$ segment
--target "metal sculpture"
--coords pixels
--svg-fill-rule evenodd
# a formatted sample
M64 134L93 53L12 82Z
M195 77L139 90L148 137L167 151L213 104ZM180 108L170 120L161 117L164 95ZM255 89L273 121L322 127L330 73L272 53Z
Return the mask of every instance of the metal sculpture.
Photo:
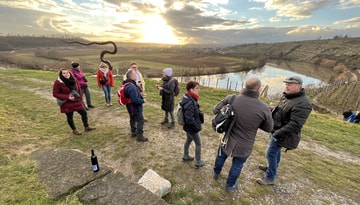
M84 43L77 41L73 41L67 42L69 41L65 41L61 40L64 42L70 44L78 44L88 46L88 45L92 45L96 44L97 45L101 45L112 44L114 48L114 50L113 51L103 50L100 54L100 61L108 65L109 69L112 70L113 68L113 67L110 61L104 59L104 55L107 54L116 54L117 52L117 48L116 44L112 41L100 42L94 42Z

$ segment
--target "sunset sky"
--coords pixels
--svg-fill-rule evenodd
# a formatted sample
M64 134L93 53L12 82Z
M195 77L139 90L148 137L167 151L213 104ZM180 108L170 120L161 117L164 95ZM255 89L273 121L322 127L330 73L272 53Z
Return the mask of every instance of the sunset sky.
M300 40L327 39L339 35L353 37L360 37L360 0L181 0L175 1L167 0L69 0L0 0L0 34L4 35L11 34L69 34L92 40L111 40L127 42L142 42L176 44L196 43L225 44L237 44L263 42L278 42Z

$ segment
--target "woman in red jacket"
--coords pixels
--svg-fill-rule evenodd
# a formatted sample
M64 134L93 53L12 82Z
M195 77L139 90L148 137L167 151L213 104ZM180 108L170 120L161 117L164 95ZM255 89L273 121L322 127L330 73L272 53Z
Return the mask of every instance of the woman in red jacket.
M59 100L65 101L60 107L61 113L65 113L67 117L67 121L69 125L73 131L73 134L77 135L81 135L81 132L76 129L73 118L73 113L76 111L81 115L82 121L85 128L85 132L91 131L96 129L89 126L88 123L87 113L84 106L82 102L82 94L81 89L79 83L75 79L71 72L67 69L61 68L60 70L58 79L54 82L53 89L53 96Z
M103 63L101 63L97 73L97 78L98 86L103 89L105 96L106 107L107 106L112 106L111 99L111 89L114 85L114 79L111 70L109 69L107 64Z

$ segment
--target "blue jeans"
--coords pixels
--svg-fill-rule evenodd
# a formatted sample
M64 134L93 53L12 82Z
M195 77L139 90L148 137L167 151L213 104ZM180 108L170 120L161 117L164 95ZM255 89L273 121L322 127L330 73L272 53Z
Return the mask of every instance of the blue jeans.
M245 157L233 157L232 161L232 165L230 169L226 184L226 187L233 187L235 184L237 180L240 175L243 165L246 161L248 157L249 156ZM225 162L228 156L225 153L219 145L218 153L215 161L214 172L216 174L220 174L220 173Z
M103 89L105 95L105 99L106 103L111 103L111 85L102 85L102 89Z
M266 172L266 177L270 180L275 180L277 174L277 170L281 159L281 146L277 143L275 138L270 133L270 140L269 145L267 151L268 168Z

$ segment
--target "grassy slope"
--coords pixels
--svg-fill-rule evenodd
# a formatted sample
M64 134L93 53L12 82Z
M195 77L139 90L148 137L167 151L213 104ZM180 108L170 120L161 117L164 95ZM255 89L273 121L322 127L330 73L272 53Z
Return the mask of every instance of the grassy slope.
M64 116L58 112L54 99L43 94L34 94L37 92L44 93L51 93L52 83L57 73L48 72L21 70L0 70L0 118L1 122L0 129L0 204L79 204L76 196L72 195L58 199L49 199L43 185L37 181L37 175L35 169L35 164L30 155L32 151L46 146L79 149L86 152L92 147L99 150L110 145L121 151L102 150L102 152L109 155L112 160L127 160L134 148L132 142L122 130L127 129L127 125L122 129L110 123L104 123L104 119L90 114L89 121L94 122L98 128L98 132L88 133L80 137L74 137L70 134ZM139 176L151 165L157 167L160 174L171 180L174 187L172 192L164 198L171 204L191 204L191 202L201 204L238 204L266 203L268 196L273 197L278 200L277 192L268 187L255 186L253 181L248 179L252 172L256 172L256 168L253 164L260 162L265 163L264 157L267 140L263 138L259 138L254 148L254 152L245 166L244 174L239 179L243 185L241 196L230 196L223 191L222 186L211 180L211 164L199 172L189 169L185 169L170 156L163 156L155 149L140 157L145 162L135 161L130 165L135 168L134 175ZM313 192L320 189L356 200L360 194L359 181L359 164L347 163L325 155L320 156L309 150L299 149L285 154L281 167L279 183L287 184L287 180L304 180L305 188L300 194L298 201L303 197L312 197ZM304 129L303 136L305 141L315 141L328 147L333 150L344 151L360 157L360 126L343 122L331 116L312 113ZM219 100L230 93L221 90L202 88L200 103L203 111L210 115L213 107ZM105 120L114 120L114 116L121 115L123 110L114 109L110 111L101 106L103 99L101 91L95 87L94 79L90 78L93 100L97 110L104 115ZM203 139L215 149L209 152L212 158L216 148L216 136L207 123L202 132ZM163 113L159 108L145 106L145 115L151 120L150 125L156 125ZM149 103L156 104L159 100L158 93L155 89L155 81L148 81L147 88ZM177 176L180 171L187 175L186 178ZM77 126L81 124L79 118L75 117ZM150 133L154 128L150 126L146 131ZM312 187L306 187L306 183L310 183ZM171 163L167 165L163 160ZM154 163L153 158L158 158Z

